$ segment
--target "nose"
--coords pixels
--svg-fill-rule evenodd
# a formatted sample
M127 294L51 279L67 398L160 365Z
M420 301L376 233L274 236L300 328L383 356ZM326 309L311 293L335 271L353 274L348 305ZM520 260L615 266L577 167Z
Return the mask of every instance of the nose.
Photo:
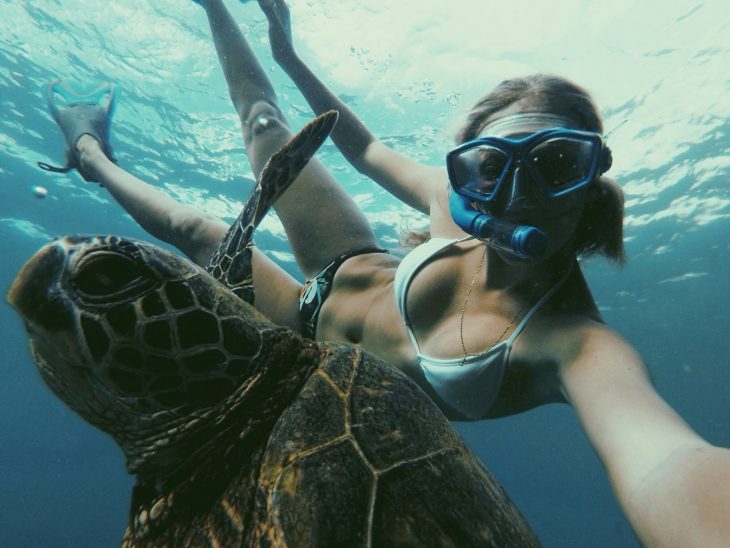
M509 204L514 204L524 196L523 189L524 185L523 176L523 170L522 165L518 164L514 167L512 176L508 180L509 184L507 188L508 191L507 198Z
M534 206L534 200L530 199L533 188L533 184L529 175L522 165L518 161L507 175L503 185L495 199L497 205L499 210L498 214L517 209L525 209Z

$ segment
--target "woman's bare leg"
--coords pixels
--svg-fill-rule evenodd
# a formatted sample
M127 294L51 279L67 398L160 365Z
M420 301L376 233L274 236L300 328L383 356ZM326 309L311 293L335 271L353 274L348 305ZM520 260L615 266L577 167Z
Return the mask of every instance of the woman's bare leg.
M255 307L275 323L292 329L299 332L301 328L299 313L299 297L302 285L262 252L254 247L253 252L253 279L255 294Z
M297 180L277 202L275 208L283 224L298 263L305 275L309 277L317 273L335 258L347 252L367 247L377 247L377 242L370 225L361 210L319 162L314 158L303 171ZM242 123L244 144L253 172L258 175L270 156L291 137L291 131L277 104L276 95L269 80L239 28L227 10L222 0L203 0L203 4L207 14L217 53L227 81L231 98Z

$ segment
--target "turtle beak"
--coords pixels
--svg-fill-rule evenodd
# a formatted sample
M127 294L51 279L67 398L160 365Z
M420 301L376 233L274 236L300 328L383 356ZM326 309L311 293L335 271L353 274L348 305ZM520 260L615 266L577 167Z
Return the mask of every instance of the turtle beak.
M67 319L70 312L68 303L53 296L52 289L58 285L61 279L67 256L65 249L57 243L53 242L45 246L30 259L22 268L13 282L7 296L8 301L24 319L27 323L49 329L66 325Z

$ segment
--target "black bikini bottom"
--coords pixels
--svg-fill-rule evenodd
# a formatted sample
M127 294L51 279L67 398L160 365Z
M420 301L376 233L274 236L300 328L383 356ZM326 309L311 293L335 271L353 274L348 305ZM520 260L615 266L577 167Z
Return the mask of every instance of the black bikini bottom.
M315 339L317 322L322 307L331 290L333 280L338 269L349 258L360 255L372 253L388 253L388 251L380 248L368 247L345 253L332 261L325 268L306 283L302 289L299 301L299 312L302 335L308 338Z

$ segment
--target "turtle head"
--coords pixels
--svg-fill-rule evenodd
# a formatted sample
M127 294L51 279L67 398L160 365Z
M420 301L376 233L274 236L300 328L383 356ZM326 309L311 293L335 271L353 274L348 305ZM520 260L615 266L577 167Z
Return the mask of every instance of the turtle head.
M65 237L44 246L23 268L11 286L7 299L23 318L29 335L32 355L44 380L59 397L85 419L114 437L126 453L130 470L135 471L161 448L176 445L184 453L185 437L209 419L220 425L225 414L244 407L245 417L236 417L240 426L246 417L260 422L261 398L251 397L265 388L262 378L274 377L285 383L290 370L312 370L301 366L303 360L314 364L314 346L284 328L278 328L201 269L178 256L150 244L111 236L99 237ZM269 369L282 369L267 376Z

